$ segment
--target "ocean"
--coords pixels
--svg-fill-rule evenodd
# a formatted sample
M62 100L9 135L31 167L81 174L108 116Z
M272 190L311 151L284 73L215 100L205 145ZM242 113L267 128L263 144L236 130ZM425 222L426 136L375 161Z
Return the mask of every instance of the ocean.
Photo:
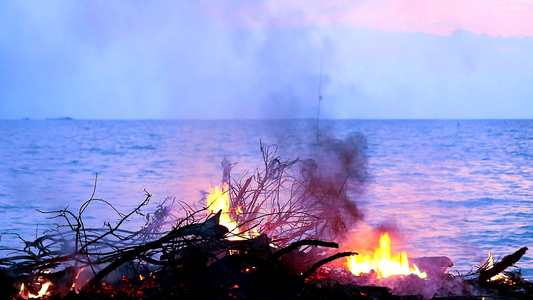
M128 212L145 199L144 189L153 195L148 211L169 197L192 204L200 202L202 192L221 181L221 161L225 158L237 163L232 172L236 176L261 165L260 142L278 146L278 154L284 159L304 158L314 155L317 143L315 120L227 120L222 121L134 120L129 121L87 120L0 120L0 233L17 233L28 240L53 227L56 221L37 211L54 211L66 208L76 211L92 194L111 203L120 211ZM533 247L533 120L321 120L319 126L319 141L342 139L355 133L365 136L368 161L368 176L361 192L353 192L352 199L363 213L365 225L393 224L403 237L401 246L411 256L448 256L454 263L452 270L464 273L486 261L489 251L498 259L525 246ZM102 227L104 221L115 221L119 218L105 205L96 205L85 212L86 220ZM533 248L517 264L526 279L533 279ZM0 242L0 247L22 247L17 237L5 235ZM134 222L128 226L139 229L142 224Z

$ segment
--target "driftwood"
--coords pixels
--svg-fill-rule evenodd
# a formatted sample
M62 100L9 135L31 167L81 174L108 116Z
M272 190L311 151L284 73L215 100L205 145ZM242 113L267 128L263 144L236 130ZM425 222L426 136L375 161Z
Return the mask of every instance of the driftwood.
M256 252L272 251L272 247L264 248L268 245L268 237L262 236L257 239L238 241L230 241L224 240L225 236L228 232L227 228L219 224L220 211L218 213L204 222L199 224L188 225L181 228L177 228L158 240L134 247L130 250L121 253L119 257L95 275L84 287L86 289L93 289L110 273L125 263L138 259L142 259L144 253L162 248L165 244L170 243L175 239L185 238L187 236L192 235L211 240L214 244L219 245L224 244L230 246L226 250L247 252L246 258L253 256L257 262L262 255L256 255ZM339 248L338 244L316 240L301 240L277 251L272 254L267 252L269 257L258 263L258 265L264 265L271 264L275 265L279 263L279 258L302 246L307 245ZM313 273L322 265L339 258L358 254L354 252L346 252L333 255L318 262L300 276L307 278ZM257 240L261 241L264 237L267 239L266 243L256 243ZM217 251L220 248L215 247L207 250ZM205 253L205 255L213 255L213 253Z
M523 247L512 254L506 256L500 261L495 263L491 268L485 269L482 268L479 272L479 280L483 282L488 280L494 276L504 271L509 267L513 265L518 262L528 249L527 247Z
M453 262L447 257L443 256L437 257L426 257L410 258L409 261L413 264L417 266L422 272L426 272L429 278L440 278L445 272L449 268L453 266Z

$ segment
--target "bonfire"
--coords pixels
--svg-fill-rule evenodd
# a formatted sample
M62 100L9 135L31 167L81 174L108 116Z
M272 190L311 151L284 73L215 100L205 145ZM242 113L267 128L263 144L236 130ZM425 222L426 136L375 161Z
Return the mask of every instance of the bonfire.
M46 231L35 240L29 241L14 233L23 243L23 249L4 249L5 255L0 260L0 299L309 299L499 299L529 299L533 294L533 284L521 278L519 272L503 272L518 261L526 251L526 246L496 262L490 256L486 264L467 274L452 274L445 272L453 263L446 257L409 258L407 252L392 252L393 236L387 232L376 233L374 238L367 241L360 238L358 245L345 242L357 238L355 228L363 218L356 205L347 196L347 186L358 192L366 177L366 159L360 138L354 137L346 143L338 143L335 152L343 166L340 172L322 172L319 161L312 159L281 160L275 146L259 145L264 165L253 172L246 172L237 178L232 178L233 163L225 158L222 163L222 179L220 184L211 188L199 207L170 198L159 204L153 213L143 213L151 198L150 193L135 209L125 214L118 212L109 202L96 198L92 195L76 212L67 209L43 212L58 221L57 227ZM84 225L84 211L95 202L106 204L119 215L119 222L105 223L105 228L89 228ZM144 225L138 232L124 229L124 222L139 217L144 219Z

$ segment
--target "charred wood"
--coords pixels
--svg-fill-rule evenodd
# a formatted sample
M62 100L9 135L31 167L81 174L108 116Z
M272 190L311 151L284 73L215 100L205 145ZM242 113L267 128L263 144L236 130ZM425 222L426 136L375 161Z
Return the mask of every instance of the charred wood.
M499 262L495 263L492 267L488 269L484 269L480 270L479 280L483 282L488 280L494 276L504 271L509 267L513 265L520 260L525 253L528 249L527 247L523 247L512 254L506 256Z

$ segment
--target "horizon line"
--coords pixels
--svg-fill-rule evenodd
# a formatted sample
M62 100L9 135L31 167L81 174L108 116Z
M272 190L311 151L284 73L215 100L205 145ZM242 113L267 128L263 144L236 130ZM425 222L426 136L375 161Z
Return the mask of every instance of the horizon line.
M134 118L84 118L62 117L56 118L0 118L0 121L281 121L294 120L305 121L307 120L312 121L316 121L316 118L236 118L225 118L223 119L211 118ZM533 118L513 117L506 117L498 118L500 117L474 118L431 118L422 117L418 118L321 118L320 121L339 121L346 120L377 121L381 120L385 121L390 120L390 121L397 120L415 121L418 120L422 121L426 120L428 121L432 120L439 121L458 121L462 120L466 121L473 120L471 121L480 120L533 120Z

